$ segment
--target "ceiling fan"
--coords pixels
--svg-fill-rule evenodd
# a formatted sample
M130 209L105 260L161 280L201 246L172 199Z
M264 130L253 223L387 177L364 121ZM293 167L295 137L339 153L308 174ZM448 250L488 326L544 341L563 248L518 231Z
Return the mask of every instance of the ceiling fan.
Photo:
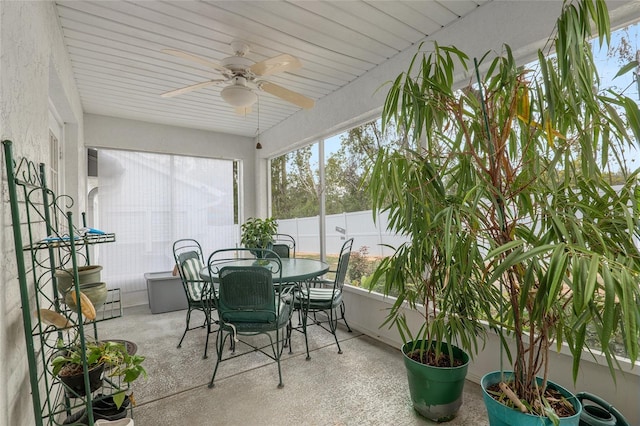
M223 59L219 64L193 54L178 50L170 49L163 49L162 52L181 58L193 61L214 69L221 74L223 78L206 81L174 90L161 94L162 97L173 97L199 89L207 86L228 83L221 91L222 98L240 113L246 113L257 100L256 90L261 90L305 109L311 109L314 105L314 100L303 95L276 84L259 78L282 72L291 71L301 68L302 64L297 58L288 54L282 54L259 62L255 62L245 56L250 50L249 45L243 41L234 41L230 44L235 55Z

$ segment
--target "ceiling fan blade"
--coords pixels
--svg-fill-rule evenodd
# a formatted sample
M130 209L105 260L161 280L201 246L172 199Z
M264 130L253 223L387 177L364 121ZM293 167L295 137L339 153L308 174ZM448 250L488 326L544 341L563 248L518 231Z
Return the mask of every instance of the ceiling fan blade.
M302 63L294 56L287 54L282 54L254 64L249 68L256 76L263 76L288 71L292 71L302 67Z
M227 72L228 70L222 66L214 62L196 55L178 50L172 49L162 49L162 52L178 57L196 62L201 64L215 69L222 72Z
M264 81L258 84L258 87L262 90L273 95L298 106L305 109L309 109L313 107L315 103L315 101L299 93L290 90L276 84Z
M227 81L223 79L217 80L212 80L195 84L178 89L167 92L160 95L162 97L172 97L193 91L198 89L204 87L221 82Z

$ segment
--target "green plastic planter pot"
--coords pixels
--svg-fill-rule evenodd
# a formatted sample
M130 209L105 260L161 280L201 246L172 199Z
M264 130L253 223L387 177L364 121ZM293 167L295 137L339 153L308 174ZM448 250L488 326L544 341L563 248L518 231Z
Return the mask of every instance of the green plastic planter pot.
M502 404L493 398L486 390L487 387L500 382L501 378L501 371L497 371L486 374L481 381L481 385L483 393L483 397L488 414L490 426L551 426L554 424L547 418L523 413ZM570 392L561 386L548 380L548 386L557 390L572 403L576 412L574 416L560 418L560 426L579 426L582 405L578 399ZM507 381L512 377L513 372L504 372L504 376ZM542 384L542 378L537 378L538 382Z
M582 405L582 412L580 418L580 426L630 426L628 422L621 412L609 403L596 395L586 392L579 392L576 397ZM586 405L584 401L590 402Z
M414 409L421 415L433 421L440 422L453 420L462 404L462 395L470 357L462 350L454 346L452 348L454 357L463 361L463 365L456 367L434 367L417 362L407 356L413 346L413 342L408 342L402 346L403 357L407 373L410 393ZM444 352L448 351L448 345L443 343L440 349Z

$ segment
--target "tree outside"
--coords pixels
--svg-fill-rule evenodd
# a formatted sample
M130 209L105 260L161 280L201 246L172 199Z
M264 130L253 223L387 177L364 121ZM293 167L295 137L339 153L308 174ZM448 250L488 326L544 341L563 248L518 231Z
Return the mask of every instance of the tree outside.
M371 199L363 189L366 166L381 146L400 145L402 142L393 128L383 133L379 120L374 120L349 130L337 136L339 143L336 149L326 149L325 164L326 214L331 214L369 210L371 206ZM319 167L316 144L282 155L273 159L271 163L272 215L278 220L319 215Z
M278 219L286 219L300 217L316 216L319 212L318 179L318 165L311 162L313 145L301 148L271 160L272 216Z

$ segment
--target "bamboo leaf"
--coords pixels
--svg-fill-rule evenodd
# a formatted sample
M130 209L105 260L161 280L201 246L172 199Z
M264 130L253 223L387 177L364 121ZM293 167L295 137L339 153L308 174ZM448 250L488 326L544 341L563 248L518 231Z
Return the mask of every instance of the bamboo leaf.
M572 270L568 273L572 277L572 290L573 294L572 297L574 312L584 312L584 289L583 283L586 282L588 271L585 272L586 260L578 257L573 257Z
M549 284L549 290L546 296L546 310L551 311L551 306L557 303L557 296L566 273L566 269L569 259L565 251L564 245L557 245L556 248L552 254L550 261L550 265L547 273Z
M599 265L599 255L594 254L590 260L586 283L584 290L583 296L584 298L583 303L586 307L591 301L593 297L595 290L597 281Z
M630 71L633 70L638 67L638 62L636 61L631 61L620 69L613 79L614 79L625 74Z
M637 287L638 283L625 273L621 281L622 287L622 296L620 302L624 307L623 311L625 338L625 345L629 357L633 364L637 360L638 354L638 326L637 324L639 312L632 289Z
M501 261L499 265L495 269L488 281L490 283L496 282L500 276L506 272L509 269L534 257L553 250L554 245L549 244L532 248L528 251L524 251L520 248L518 248L507 255L507 257ZM489 258L493 256L488 256Z
M487 255L487 258L494 258L508 251L510 251L514 249L523 245L525 243L521 240L515 240L506 243L489 252Z
M640 140L640 111L637 104L632 100L628 98L624 98L624 105L625 111L629 125L633 131L636 140Z
M607 267L604 267L602 271L602 277L604 289L604 307L602 310L602 330L600 340L602 351L606 353L609 352L609 343L614 327L614 315L615 311L614 307L615 301L615 287L613 279Z
M574 330L574 335L575 341L574 345L570 345L571 350L573 357L572 369L572 373L573 381L576 382L578 376L582 350L583 350L586 336L586 324L583 325Z
M608 46L610 43L611 39L610 20L608 11L604 1L596 1L596 4L598 16L595 20L598 26L598 31L600 39L604 37Z

